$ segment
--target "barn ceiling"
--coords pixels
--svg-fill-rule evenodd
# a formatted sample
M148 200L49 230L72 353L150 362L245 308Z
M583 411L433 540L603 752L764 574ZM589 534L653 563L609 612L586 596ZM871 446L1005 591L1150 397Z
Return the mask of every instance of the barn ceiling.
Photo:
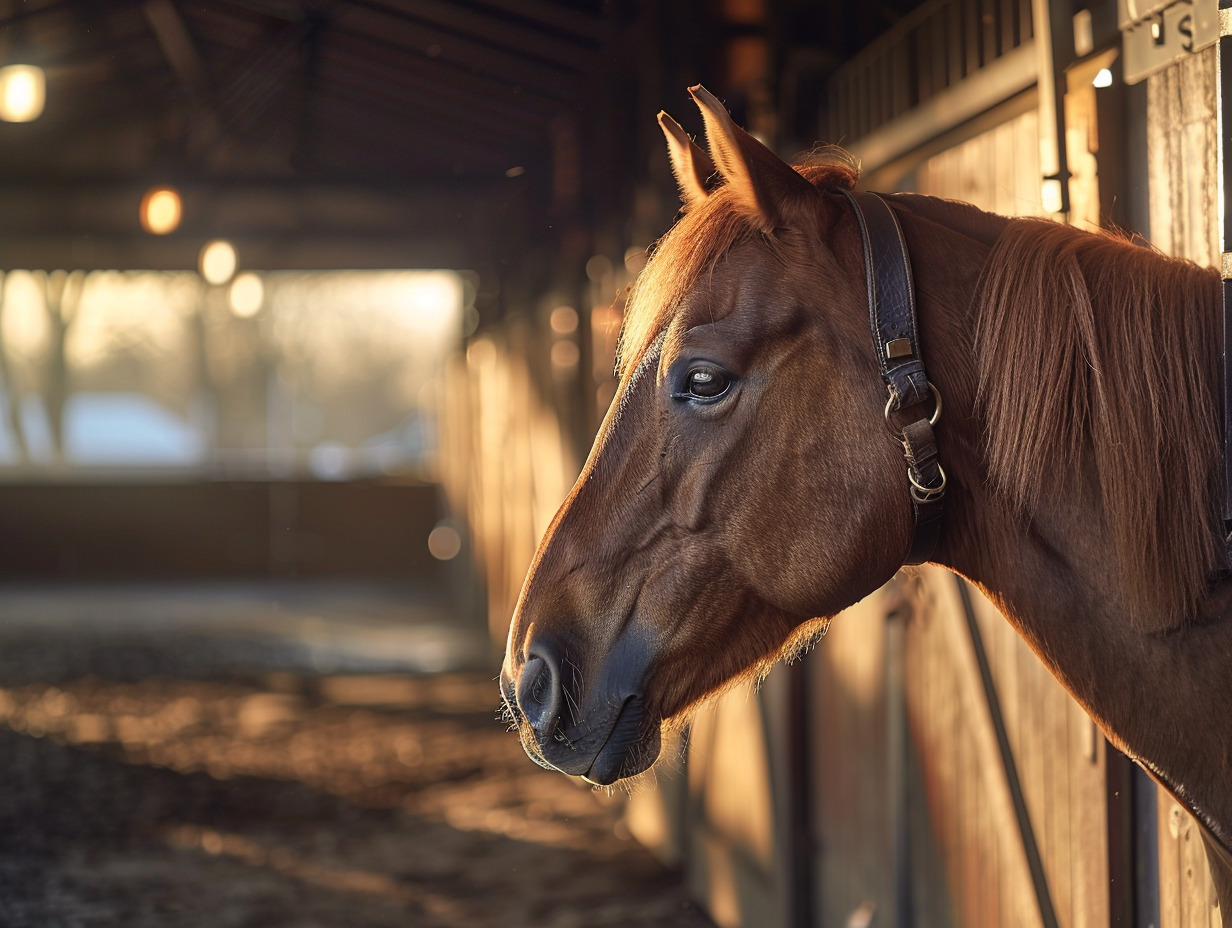
M526 201L557 214L577 209L581 195L580 158L605 131L593 115L618 88L628 67L611 47L628 39L633 20L617 4L569 0L113 0L12 0L0 4L1 63L32 62L47 73L47 106L42 118L27 124L0 124L0 207L7 218L0 233L0 260L8 266L70 245L61 261L100 265L134 251L149 264L181 263L177 253L205 235L249 236L276 263L314 263L344 239L376 250L372 263L388 263L402 247L449 262L449 251L478 224L506 222L505 236L524 233ZM185 193L185 220L181 232L156 243L141 240L137 211L142 191L154 183L174 183Z
M45 114L31 124L0 123L0 267L191 267L204 239L223 235L238 243L243 261L251 267L469 266L522 260L528 250L586 252L588 232L637 207L633 187L653 159L664 182L666 160L645 155L658 142L652 115L663 105L690 122L685 86L703 80L740 107L730 51L746 40L770 38L781 61L803 42L821 51L822 71L912 4L906 0L862 3L858 17L840 0L384 0L0 0L0 64L36 63L47 71ZM174 184L183 194L185 214L180 230L163 238L144 234L137 219L141 195L154 184Z

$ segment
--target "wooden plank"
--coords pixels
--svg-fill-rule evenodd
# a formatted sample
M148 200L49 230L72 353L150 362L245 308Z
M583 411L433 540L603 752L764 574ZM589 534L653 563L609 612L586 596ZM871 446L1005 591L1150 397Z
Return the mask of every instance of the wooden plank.
M891 826L886 801L889 794L886 712L886 593L878 593L847 610L835 619L823 646L813 655L815 671L811 680L814 725L811 764L814 780L813 838L817 851L814 870L816 916L819 925L844 925L861 905L872 904L878 912L893 913Z
M1150 194L1151 238L1159 249L1205 264L1214 264L1218 254L1215 93L1214 47L1189 57L1149 78L1147 92L1148 171Z
M891 64L891 116L897 116L907 111L912 105L911 94L910 55L908 42L904 39L899 41L889 56Z
M1070 699L1069 705L1071 776L1072 791L1071 810L1072 928L1102 928L1110 923L1110 899L1107 802L1103 799L1106 786L1106 743L1083 709Z
M1071 783L1070 716L1073 711L1081 712L1012 628L990 602L975 593L971 601L989 657L989 668L1001 698L1002 715L1019 770L1020 783L1028 806L1052 903L1060 925L1073 924L1072 825L1075 804L1103 805L1103 787L1088 795L1076 794Z
M1000 49L1002 54L1020 44L1018 38L1018 17L1017 13L1018 5L1017 0L999 0Z
M941 755L950 750L962 765L953 771L954 782L939 785L939 812L964 816L959 840L961 860L951 869L956 913L963 924L988 924L1012 914L1013 923L1024 927L1041 925L1038 907L1032 902L1034 893L1009 789L980 680L979 671L952 576L943 570L926 569L923 574L933 600L930 631L945 668L931 684L948 686L951 696L948 716L940 730L949 732L948 740L930 731L935 719L920 718L909 705L914 727L922 732L923 748ZM989 901L984 895L989 879L998 884L996 910L988 909ZM997 862L996 873L990 876L981 867L991 859ZM926 764L934 763L933 752L923 758Z
M980 0L979 6L981 46L981 63L986 65L1001 54L1000 36L998 29L998 12L996 0Z
M964 65L963 72L964 76L973 74L983 65L983 57L981 53L981 19L980 0L961 0L960 6L962 23L964 52Z
M1179 109L1179 101L1173 101L1177 94L1174 68L1169 68L1150 78L1147 88L1147 140L1149 204L1151 240L1156 247L1170 254L1176 254L1175 225L1173 214L1173 191L1176 185L1173 176L1173 166L1176 160L1171 146L1176 131L1173 116Z
M1013 215L1015 206L1012 191L1011 180L1014 174L1014 162L1016 155L1014 132L1012 123L1004 123L993 129L993 156L999 168L992 206L992 211L1004 215Z
M1018 30L1018 44L1024 44L1030 39L1034 37L1034 24L1032 16L1032 3L1028 0L1016 0L1019 19Z
M1181 924L1186 928L1211 928L1213 916L1217 917L1218 913L1214 906L1215 897L1202 840L1197 825L1187 813L1182 813L1179 840Z
M1041 175L1038 144L1021 144L1023 137L1038 139L1038 113L1032 109L1019 117L1017 129L1021 133L1015 166L1015 179L1017 208L1015 214L1025 216L1040 216L1043 212L1041 197Z
M1158 807L1161 928L1218 928L1222 923L1199 832L1191 816L1172 798L1160 789Z
M947 86L956 86L964 77L965 64L963 42L962 5L955 0L946 6L939 14L944 18L946 43L945 47Z
M1043 752L1046 758L1045 801L1046 809L1043 860L1059 922L1064 925L1072 925L1074 920L1071 832L1075 800L1070 779L1069 697L1050 676L1038 681L1046 708ZM1102 801L1102 791L1089 798L1095 802Z

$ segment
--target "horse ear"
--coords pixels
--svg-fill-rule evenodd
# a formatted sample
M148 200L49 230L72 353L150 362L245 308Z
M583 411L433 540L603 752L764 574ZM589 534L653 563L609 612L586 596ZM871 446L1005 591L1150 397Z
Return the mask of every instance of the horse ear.
M706 181L716 170L709 156L692 140L678 123L663 111L658 114L658 121L666 137L673 170L679 186L682 200L687 207L707 197Z
M735 124L723 104L700 84L688 89L703 114L711 156L720 173L742 202L749 214L758 219L763 230L770 231L786 224L792 204L814 197L816 192L812 185L764 145Z

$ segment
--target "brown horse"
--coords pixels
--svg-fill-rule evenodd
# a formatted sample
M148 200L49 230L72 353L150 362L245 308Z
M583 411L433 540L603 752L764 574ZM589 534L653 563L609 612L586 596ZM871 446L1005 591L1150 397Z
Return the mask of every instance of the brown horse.
M793 169L740 129L711 93L691 90L705 120L710 158L661 114L686 210L651 258L631 295L619 358L620 387L584 469L539 547L514 616L500 682L531 758L602 785L636 774L656 761L663 727L734 679L760 674L813 639L833 615L885 583L909 557L919 505L899 442L886 437L884 361L870 336L862 225L846 192L858 178L851 160L837 151ZM1232 597L1218 509L1220 300L1217 274L1118 239L1038 220L1001 218L965 205L910 194L886 197L911 257L922 355L944 413L935 441L948 481L938 543L928 559L967 577L989 596L1116 746L1143 765L1202 825L1224 912L1232 905Z

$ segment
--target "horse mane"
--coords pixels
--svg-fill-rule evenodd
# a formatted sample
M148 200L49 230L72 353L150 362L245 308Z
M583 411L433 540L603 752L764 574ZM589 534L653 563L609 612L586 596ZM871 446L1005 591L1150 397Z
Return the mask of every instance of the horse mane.
M702 200L683 212L677 222L653 247L650 259L638 277L627 300L616 357L616 374L621 380L630 375L646 352L673 318L682 300L729 250L761 233L740 207L739 201L721 184ZM858 165L852 156L837 146L819 146L806 154L795 170L821 190L852 189L859 177Z
M1102 491L1103 512L1133 626L1142 631L1163 631L1184 625L1222 561L1217 506L1219 444L1216 355L1208 346L1220 344L1218 272L1135 245L1114 233L1092 234L1041 219L1012 220L992 248L975 295L979 406L986 416L986 459L992 484L1021 516L1031 517L1043 492L1081 467L1093 467Z

